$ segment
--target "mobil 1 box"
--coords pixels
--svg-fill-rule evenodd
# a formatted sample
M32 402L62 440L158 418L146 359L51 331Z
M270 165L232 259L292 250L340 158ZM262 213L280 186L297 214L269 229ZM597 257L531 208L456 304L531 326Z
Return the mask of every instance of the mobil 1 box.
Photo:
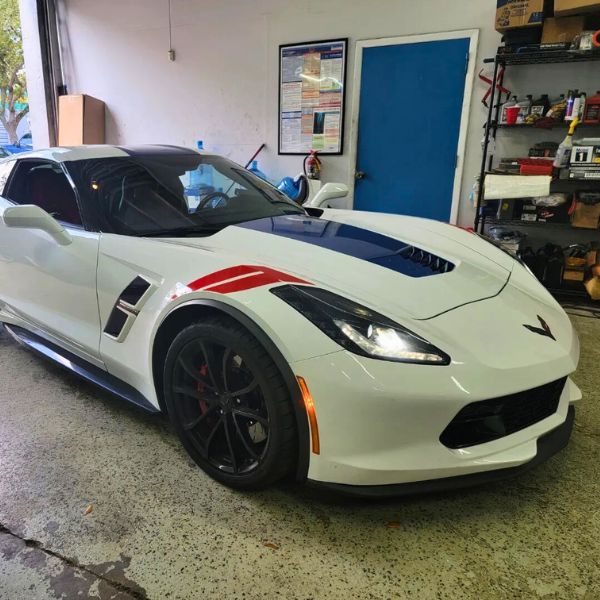
M496 25L496 30L500 32L504 32L511 29L536 26L542 26L545 14L545 8L548 4L548 0L497 0Z
M600 146L584 145L586 146L574 146L572 150L570 161L572 165L587 165L596 164L600 165Z

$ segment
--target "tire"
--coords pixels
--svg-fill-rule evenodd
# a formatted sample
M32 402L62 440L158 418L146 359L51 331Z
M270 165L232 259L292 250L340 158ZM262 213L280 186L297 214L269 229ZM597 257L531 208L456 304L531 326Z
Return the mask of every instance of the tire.
M276 365L258 341L242 326L229 318L213 317L203 321L193 323L179 333L170 346L165 363L163 392L170 418L182 443L194 461L210 476L229 487L242 490L262 489L283 478L296 463L297 436L293 408L287 387Z

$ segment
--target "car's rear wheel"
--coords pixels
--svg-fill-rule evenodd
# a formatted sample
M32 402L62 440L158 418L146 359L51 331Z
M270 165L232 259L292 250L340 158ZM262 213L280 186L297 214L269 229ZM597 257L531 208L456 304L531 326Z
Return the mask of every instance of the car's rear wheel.
M296 435L295 420L288 390L275 364L257 340L238 324L226 318L213 318L192 324L178 334L167 353L164 376L164 395L170 417L183 444L196 463L211 476L224 484L240 489L260 489L282 478L292 467L295 461Z

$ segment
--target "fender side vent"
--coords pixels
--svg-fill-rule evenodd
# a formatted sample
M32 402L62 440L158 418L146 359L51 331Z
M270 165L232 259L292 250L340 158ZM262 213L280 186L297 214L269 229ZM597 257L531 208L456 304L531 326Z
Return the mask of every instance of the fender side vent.
M455 265L447 260L414 246L405 246L398 254L404 258L412 262L430 270L435 273L446 273L450 272L454 269Z
M104 333L118 342L123 342L138 315L142 306L145 302L145 298L149 296L153 284L140 276L136 276L123 291L117 299L114 305L104 329Z
M121 300L132 306L135 306L150 287L151 283L141 277L137 276L127 287L120 296L120 300Z
M107 323L105 327L104 332L111 337L118 338L126 323L128 318L128 314L116 307L114 307L111 313Z

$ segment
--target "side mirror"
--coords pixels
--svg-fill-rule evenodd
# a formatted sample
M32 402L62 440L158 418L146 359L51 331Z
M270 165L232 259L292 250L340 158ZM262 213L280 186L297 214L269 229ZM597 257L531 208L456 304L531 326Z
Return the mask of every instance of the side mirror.
M343 198L347 196L349 192L349 189L347 185L338 183L326 183L317 193L313 198L305 202L303 206L313 208L322 208L329 201L334 199Z
M43 231L47 233L60 245L65 246L72 243L72 238L66 230L48 213L36 205L20 205L6 208L2 216L6 227L13 228L35 229Z

